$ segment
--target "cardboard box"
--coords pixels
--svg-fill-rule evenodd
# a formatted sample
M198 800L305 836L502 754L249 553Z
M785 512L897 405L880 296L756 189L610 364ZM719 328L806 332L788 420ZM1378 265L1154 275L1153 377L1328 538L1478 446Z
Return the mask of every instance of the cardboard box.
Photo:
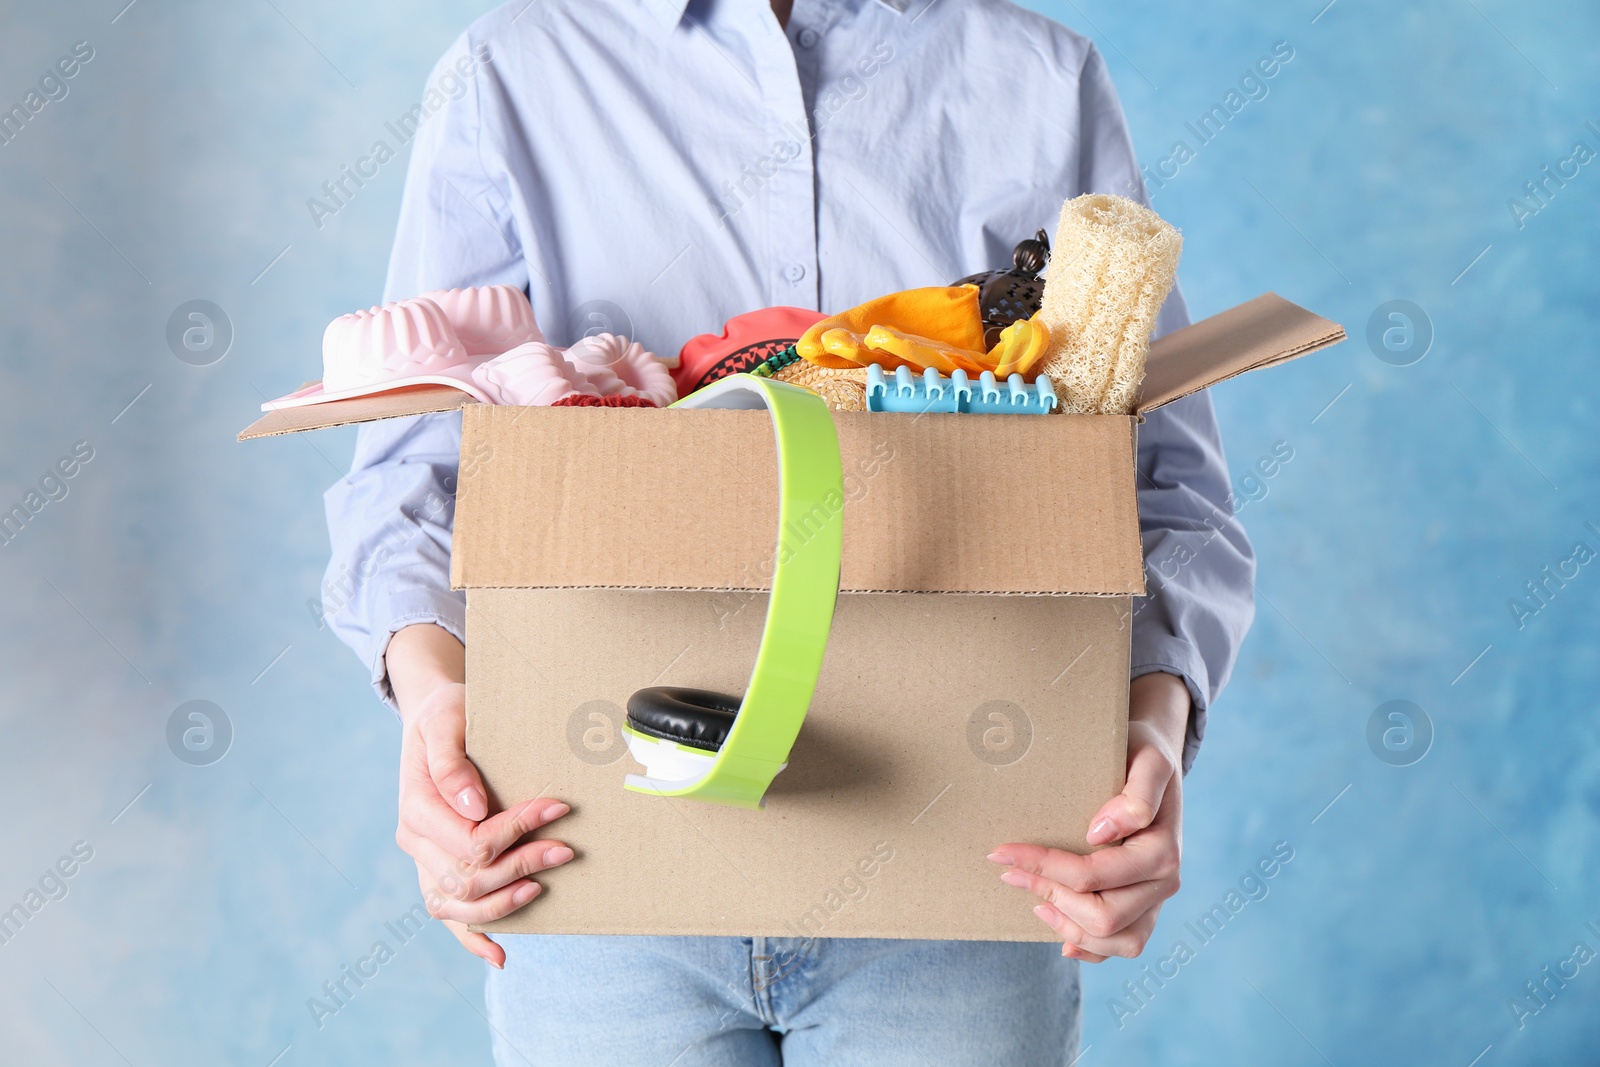
M1134 476L1138 417L836 414L846 485L841 596L817 691L788 768L773 783L763 812L625 792L622 777L633 769L621 732L627 696L643 686L673 684L740 693L748 680L763 620L778 504L773 438L766 412L515 408L465 404L451 583L467 591L468 750L491 789L491 807L544 793L574 807L558 828L580 859L540 877L547 889L531 907L483 928L498 931L1054 940L983 856L998 842L1023 839L1083 852L1089 816L1122 787L1126 750L1130 598L1145 591ZM1294 358L1343 339L1341 327L1269 294L1155 342L1149 360L1141 413L1242 372ZM427 409L420 390L354 411L302 409L262 418L241 439ZM438 411L463 405L443 389Z

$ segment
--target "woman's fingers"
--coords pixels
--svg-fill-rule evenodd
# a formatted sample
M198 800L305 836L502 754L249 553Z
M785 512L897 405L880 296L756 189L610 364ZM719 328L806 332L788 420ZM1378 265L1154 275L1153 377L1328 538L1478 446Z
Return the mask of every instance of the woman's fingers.
M478 772L465 753L465 720L464 707L458 711L453 706L421 716L416 723L416 728L424 744L429 775L442 798L462 818L476 823L487 816L487 795Z
M425 888L431 887L453 899L468 901L480 899L506 886L568 862L573 858L573 850L562 842L550 840L535 840L509 851L491 864L480 866L462 864L430 842L422 842L415 857Z
M1128 837L1152 824L1161 808L1166 790L1175 773L1175 768L1157 745L1144 745L1137 750L1129 764L1126 784L1122 792L1110 800L1091 818L1087 838L1089 845L1100 845Z
M1102 892L1076 893L1057 883L1014 867L1002 874L1002 880L1015 887L1024 889L1048 904L1090 938L1108 939L1135 925L1139 919L1174 895L1178 887L1176 878L1142 882Z
M403 796L397 841L404 850L414 855L417 840L431 842L450 854L458 863L479 866L488 865L523 837L542 828L571 811L565 803L546 797L526 801L477 824L461 819L435 794L425 790L419 794Z
M488 936L467 929L467 924L486 922L506 916L535 898L541 890L529 877L573 859L572 849L560 841L540 839L517 845L517 841L570 811L567 804L547 798L537 798L476 824L461 818L424 780L419 787L403 791L398 842L418 863L419 879L429 914L442 920L465 949L499 969L505 967L505 951Z
M1102 963L1109 957L1091 952L1063 937L1061 952L1064 957L1090 963ZM1036 916L1060 936L1061 917L1050 904L1040 904L1033 909Z
M1098 892L1147 881L1160 881L1176 877L1180 866L1180 850L1176 832L1158 823L1157 827L1140 832L1116 846L1081 855L1031 844L1011 843L1001 845L988 857L991 861L1046 878L1078 893Z
M1072 919L1050 904L1041 904L1034 908L1035 915L1063 939L1065 955L1091 962L1100 962L1111 956L1134 958L1141 954L1154 928L1159 909L1159 904L1138 917L1133 924L1109 937L1096 937L1089 934Z
M988 859L1007 868L1001 877L1007 884L1025 889L1041 900L1034 913L1063 938L1065 956L1094 962L1113 955L1135 957L1144 949L1163 902L1178 891L1181 859L1181 779L1179 754L1190 698L1180 678L1158 672L1135 679L1130 688L1128 769L1125 787L1090 819L1086 839L1090 846L1117 844L1082 855L1037 845L1010 843L998 846Z
M470 931L463 923L446 920L443 924L465 949L498 969L504 969L506 959L504 950L484 933Z
M1108 957L1088 952L1069 942L1064 942L1062 946L1062 953L1064 957L1078 960L1089 963L1100 963L1105 961Z
M486 923L502 918L530 902L541 892L540 884L526 880L519 880L473 900L460 900L447 895L438 888L424 891L424 901L430 914L435 918L470 924Z
M402 745L399 821L396 837L399 846L410 854L418 837L439 845L462 863L487 864L526 835L570 811L566 805L548 798L535 798L481 821L467 818L441 794L433 773L436 766L444 766L452 757L437 754L460 742L451 715L440 711L418 721L416 728L408 730ZM474 782L478 782L477 771L468 764Z
M1060 850L1021 844L1001 845L989 858L1008 867L1000 877L1008 884L1028 891L1044 902L1034 912L1076 949L1064 954L1084 960L1109 956L1138 956L1151 932L1161 904L1179 890L1179 847L1175 819L1164 816L1118 845L1081 856Z
M497 857L509 850L523 837L536 831L568 813L571 809L566 803L540 796L496 815L471 828L472 854L480 865L493 863Z

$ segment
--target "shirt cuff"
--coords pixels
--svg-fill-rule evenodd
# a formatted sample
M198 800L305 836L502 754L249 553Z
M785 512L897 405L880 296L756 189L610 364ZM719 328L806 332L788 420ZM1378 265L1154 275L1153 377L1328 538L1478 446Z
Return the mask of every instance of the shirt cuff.
M1182 772L1186 775L1192 766L1204 737L1207 720L1207 696L1208 674L1204 661L1193 647L1175 638L1166 637L1152 642L1136 642L1130 673L1130 681L1144 675L1160 672L1172 674L1183 680L1189 692L1191 703L1181 760Z
M430 623L440 626L465 645L465 597L459 592L416 589L387 597L375 617L386 621L384 628L373 633L373 646L369 659L371 683L377 695L398 717L400 712L388 678L385 658L388 644L395 633L409 625Z

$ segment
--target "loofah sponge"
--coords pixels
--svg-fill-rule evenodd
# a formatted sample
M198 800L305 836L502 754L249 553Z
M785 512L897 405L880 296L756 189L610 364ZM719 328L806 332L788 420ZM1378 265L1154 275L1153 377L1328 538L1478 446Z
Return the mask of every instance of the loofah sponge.
M1172 287L1183 241L1178 231L1151 210L1121 196L1090 194L1068 200L1064 205L1046 275L1040 318L1051 334L1040 370L1052 378L1064 412L1130 414L1136 406L1151 334L1160 309Z
M833 410L852 411L867 411L866 396L867 369L863 367L829 368L821 367L802 359L775 371L771 378L808 388L820 395Z

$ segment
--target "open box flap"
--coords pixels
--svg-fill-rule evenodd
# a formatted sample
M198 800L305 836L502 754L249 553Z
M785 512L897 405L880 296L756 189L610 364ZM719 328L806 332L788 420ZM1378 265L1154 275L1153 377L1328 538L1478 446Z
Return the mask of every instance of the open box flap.
M1346 335L1343 327L1270 292L1247 302L1158 339L1150 346L1138 412L1143 414L1209 386L1252 370L1291 360L1342 341Z
M399 389L375 395L269 411L237 435L239 441L296 432L429 413L454 410L477 401L464 391L446 386L424 385Z
M469 407L464 410L463 445L452 556L454 587L698 589L768 590L779 518L774 436L767 413L759 411ZM1031 594L1139 594L1145 590L1135 491L1133 419L1120 416L907 415L835 412L844 469L842 591Z

